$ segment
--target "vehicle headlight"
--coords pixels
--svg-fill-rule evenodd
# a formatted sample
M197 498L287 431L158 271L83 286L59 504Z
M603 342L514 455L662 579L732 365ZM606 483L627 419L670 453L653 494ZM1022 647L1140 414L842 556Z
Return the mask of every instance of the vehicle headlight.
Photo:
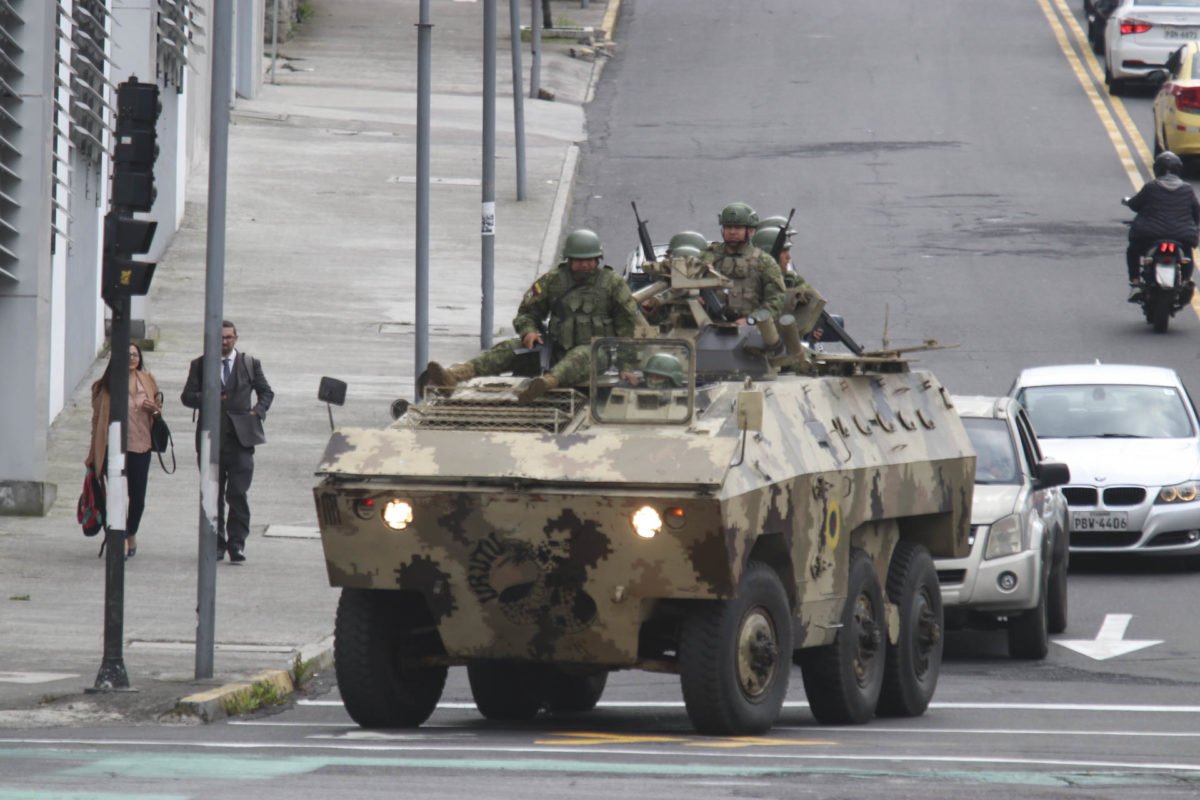
M414 518L412 505L408 501L393 499L386 504L382 512L382 519L387 526L394 530L402 530L412 523Z
M1019 515L1014 514L1003 518L992 525L988 533L984 556L986 560L1014 554L1021 552L1023 546L1022 523Z
M1164 487L1159 492L1155 503L1164 504L1193 502L1200 498L1200 481L1193 480L1171 486Z
M643 506L634 513L631 518L631 523L638 536L648 539L652 538L661 530L663 523L662 517L657 510L649 506Z

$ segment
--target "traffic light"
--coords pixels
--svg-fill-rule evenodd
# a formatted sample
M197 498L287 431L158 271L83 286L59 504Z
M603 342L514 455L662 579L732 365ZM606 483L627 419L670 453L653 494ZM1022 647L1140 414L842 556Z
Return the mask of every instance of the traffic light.
M133 77L119 85L117 92L117 110L111 198L112 210L106 215L101 290L102 297L109 303L115 298L147 294L156 264L134 260L133 256L148 252L157 226L157 222L134 218L135 212L150 212L155 200L154 165L158 153L156 123L161 109L158 85L151 83L141 83Z

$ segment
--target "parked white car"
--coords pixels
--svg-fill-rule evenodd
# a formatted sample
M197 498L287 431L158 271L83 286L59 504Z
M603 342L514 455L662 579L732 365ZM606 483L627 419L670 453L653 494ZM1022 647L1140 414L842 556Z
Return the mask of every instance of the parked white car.
M1007 628L1009 653L1013 658L1042 659L1048 652L1048 633L1063 633L1067 624L1068 508L1058 486L1069 481L1069 472L1065 464L1044 460L1034 431L1024 409L1009 397L953 396L953 400L977 454L969 556L960 559L936 559L947 627Z
M1200 430L1195 409L1176 371L1167 368L1106 364L1035 367L1021 372L1010 393L1026 408L1044 450L1069 465L1072 481L1062 489L1070 510L1070 548L1076 552L1140 553L1175 557L1200 553Z

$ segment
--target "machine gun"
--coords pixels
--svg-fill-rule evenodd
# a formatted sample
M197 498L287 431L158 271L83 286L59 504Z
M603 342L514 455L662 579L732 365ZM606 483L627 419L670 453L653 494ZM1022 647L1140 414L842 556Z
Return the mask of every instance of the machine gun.
M652 262L657 261L652 240L648 231L648 222L640 218L635 202L630 201L634 213L637 226L638 237L643 253L643 261L647 261Z

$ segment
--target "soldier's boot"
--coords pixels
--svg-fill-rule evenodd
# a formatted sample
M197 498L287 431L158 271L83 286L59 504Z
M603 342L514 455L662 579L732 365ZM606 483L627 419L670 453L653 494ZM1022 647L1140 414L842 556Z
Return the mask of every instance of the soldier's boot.
M475 370L470 363L455 364L445 368L437 362L430 361L428 365L427 372L429 385L447 388L453 388L461 381L475 377Z
M559 378L551 373L543 376L532 379L521 391L518 396L518 403L524 405L530 404L550 390L557 388L560 384Z

